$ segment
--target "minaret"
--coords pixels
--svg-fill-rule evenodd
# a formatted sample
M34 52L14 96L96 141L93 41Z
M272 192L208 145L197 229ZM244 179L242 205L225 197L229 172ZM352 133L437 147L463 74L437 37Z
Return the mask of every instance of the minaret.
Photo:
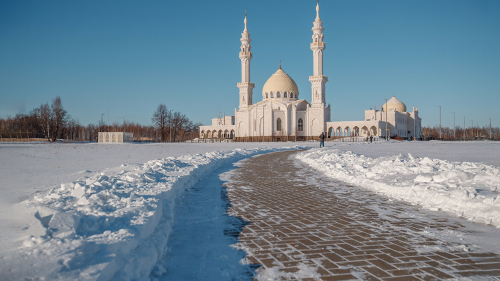
M246 110L248 106L252 105L252 91L254 87L254 84L250 82L250 62L252 58L250 34L247 29L247 25L246 10L245 12L245 17L244 21L245 27L240 40L242 44L241 45L241 50L239 54L239 58L241 59L241 83L238 83L237 86L240 90L240 104L239 108Z
M329 79L323 75L323 52L326 46L326 45L323 41L324 36L322 22L319 16L319 1L317 1L316 12L317 12L315 21L313 23L313 27L312 29L313 33L312 37L313 41L310 45L310 47L313 52L313 76L308 77L312 87L312 98L311 103L313 107L317 107L325 104L325 84Z

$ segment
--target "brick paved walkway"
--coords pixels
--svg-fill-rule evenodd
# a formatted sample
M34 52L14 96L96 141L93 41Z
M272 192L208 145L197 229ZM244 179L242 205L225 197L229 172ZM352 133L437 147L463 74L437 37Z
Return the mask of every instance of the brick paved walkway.
M400 202L396 202L363 189L345 185L323 177L312 177L313 169L298 164L290 157L297 151L287 151L260 156L246 161L233 173L231 181L226 183L228 195L231 202L230 214L251 222L240 232L239 241L246 248L248 263L261 265L258 271L278 268L282 275L281 279L292 279L293 273L305 268L316 272L321 280L343 280L352 279L375 280L438 280L452 278L483 276L492 280L500 280L500 256L490 253L464 252L463 246L426 237L422 234L426 229L455 230L463 228L459 221L443 216L433 216L430 212L420 211L416 207ZM317 276L309 280L319 280Z

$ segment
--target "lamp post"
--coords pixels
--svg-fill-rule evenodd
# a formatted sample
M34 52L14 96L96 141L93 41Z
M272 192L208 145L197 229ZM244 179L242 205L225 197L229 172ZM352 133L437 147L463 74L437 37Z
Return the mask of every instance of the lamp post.
M264 133L265 135L264 124L265 121L264 116L264 110L266 105L264 103L263 107L263 111L262 122L263 133L262 138L262 142L264 142Z
M169 113L168 117L169 115L169 142L171 143L172 132L171 123L172 115L171 117L172 110L170 110Z
M103 115L106 113L102 113L101 116L101 125L102 127L103 121ZM102 132L102 128L101 127L101 132Z
M477 126L476 131L476 136L478 140L479 138L479 129L478 122L476 122L476 128Z
M491 141L492 137L491 122L491 118L489 118L490 122L489 135L491 137L489 137Z
M416 120L415 116L416 118L415 114L414 105L413 106L413 121L414 125L413 136L413 140L416 140Z
M454 130L454 141L456 137L455 121L455 112L451 112L449 113L453 113L454 119L454 128L453 126Z
M465 142L465 140L466 136L465 138L466 133L465 122L465 117L464 116L460 116L464 118L464 127L463 138Z
M473 138L474 133L473 135L474 132L472 131L474 130L473 127L473 120L471 120L471 141Z
M439 107L440 117L440 125L439 134L439 138L441 141L441 106L437 106L435 107Z
M385 133L386 135L386 142L389 138L388 134L387 121L388 123L387 116L387 111L388 107L387 103L387 99L385 99L386 103L385 104L386 120L385 119L386 125Z

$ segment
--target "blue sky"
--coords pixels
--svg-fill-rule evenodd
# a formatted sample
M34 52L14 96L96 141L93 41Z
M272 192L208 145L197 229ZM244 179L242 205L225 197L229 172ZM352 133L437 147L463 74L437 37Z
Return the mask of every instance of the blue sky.
M147 125L159 103L164 103L170 109L184 113L193 121L207 124L221 112L231 115L238 104L238 89L236 85L240 78L240 61L238 56L245 7L248 15L248 27L252 40L251 81L255 83L253 102L261 101L262 86L278 68L281 59L283 68L297 83L301 98L311 99L309 77L312 73L312 52L310 47L316 0L230 1L0 1L0 118L25 113L59 95L67 112L83 124L96 123L110 106L110 122L128 120ZM324 74L330 78L326 86L326 99L332 106L332 121L364 120L364 110L380 105L394 94L410 108L418 107L425 126L439 125L439 110L435 105L442 105L442 126L453 126L453 116L449 111L456 111L456 124L463 127L463 115L467 125L478 122L480 126L488 124L491 117L493 126L500 126L500 0L469 1L451 0L432 1L368 0L322 0L320 14L325 30Z

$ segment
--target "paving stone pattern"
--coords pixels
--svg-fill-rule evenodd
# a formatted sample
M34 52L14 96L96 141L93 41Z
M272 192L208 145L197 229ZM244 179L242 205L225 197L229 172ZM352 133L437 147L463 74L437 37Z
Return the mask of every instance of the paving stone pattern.
M389 199L364 189L351 186L321 176L314 183L313 169L303 166L291 157L297 150L263 155L243 162L227 185L227 194L232 206L228 212L249 222L239 235L240 244L246 248L248 263L260 265L260 269L279 267L282 272L296 272L305 265L314 268L322 280L347 280L351 279L374 280L437 280L467 277L500 280L500 256L493 253L464 252L451 243L425 237L420 233L427 228L456 230L463 227L458 220L439 216L423 221L417 217L405 217L400 214L419 211L417 207ZM440 250L416 251L421 247L433 247ZM383 214L369 207L375 205L382 210L389 210Z

